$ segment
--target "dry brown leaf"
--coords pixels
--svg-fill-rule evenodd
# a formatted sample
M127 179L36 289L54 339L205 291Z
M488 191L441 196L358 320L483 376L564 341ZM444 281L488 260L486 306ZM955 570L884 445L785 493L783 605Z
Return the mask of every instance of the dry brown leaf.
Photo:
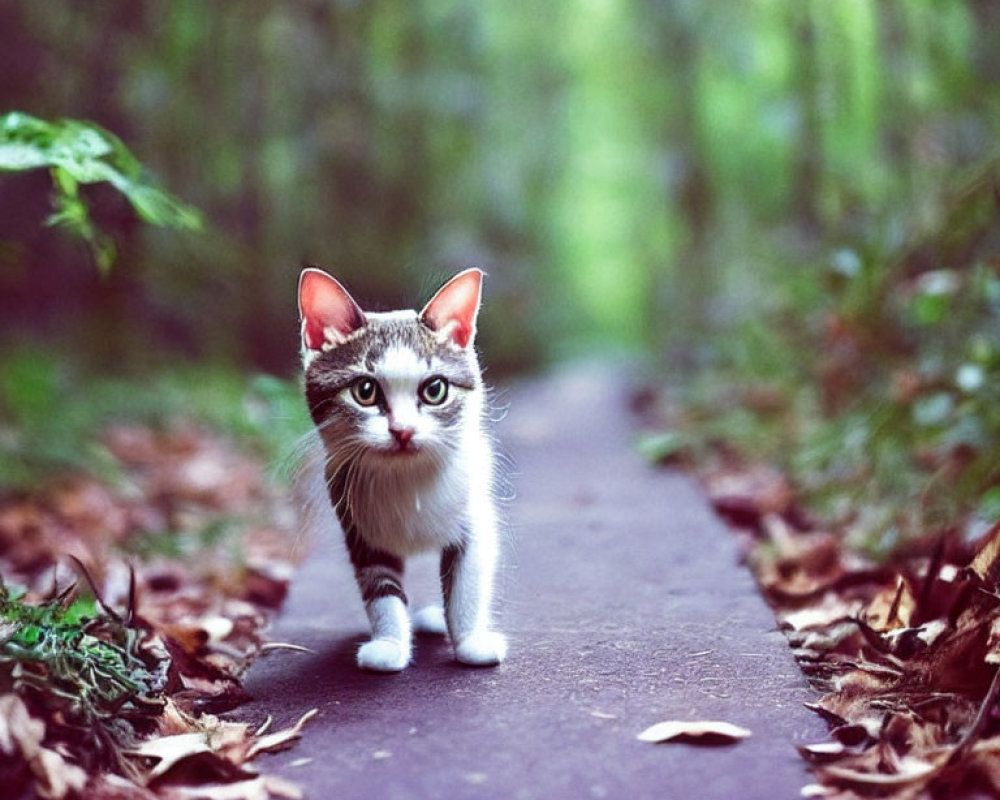
M212 753L212 748L209 743L209 732L202 732L185 733L168 736L162 736L144 741L128 753L132 755L148 758L156 759L156 764L149 772L149 779L152 780L163 775L179 762L194 755L204 753Z
M833 760L840 757L849 752L848 747L837 741L809 745L800 746L797 748L802 755L809 760L815 762L820 763Z
M868 770L864 771L835 766L829 766L821 768L820 775L826 778L861 787L875 787L884 788L899 787L927 780L940 769L941 764L935 764L913 756L905 756L897 762L898 771L891 773L882 773Z
M732 743L747 738L753 734L750 730L724 721L692 721L670 720L654 724L643 731L637 737L640 741L655 743L671 741L688 741L707 744L716 743Z
M992 664L1000 664L1000 614L991 621L987 643L987 652L985 658L986 662Z
M13 759L20 757L26 762L35 779L35 788L39 796L48 800L61 800L74 792L79 792L87 783L87 773L77 765L69 763L56 751L42 746L45 730L44 722L31 716L22 699L16 694L8 693L0 697L0 749L5 757Z
M19 752L29 759L37 755L44 737L45 727L43 722L31 716L22 699L17 694L9 693L0 696L0 749L6 756L13 756Z
M261 652L267 652L274 650L287 650L306 653L315 654L315 651L310 648L292 643L280 642L266 642L261 645Z
M72 794L80 792L86 784L88 779L87 773L79 766L68 763L62 756L54 750L42 747L33 759L29 759L30 767L36 778L35 788L39 795L46 800L61 800Z
M781 514L787 510L794 496L793 490L782 473L766 465L760 463L743 466L729 465L720 468L704 477L704 484L709 500L720 513L736 519L755 522L767 514Z
M175 786L163 787L158 793L161 800L270 800L274 798L281 800L301 800L303 793L297 785L279 777L263 775L244 780L228 783L212 783L195 786Z
M804 798L818 798L831 797L838 793L835 787L825 786L821 784L809 784L800 789L800 796Z
M904 576L900 575L895 587L885 587L878 591L864 610L863 619L873 630L881 633L902 628L910 628L917 606L916 596L909 582Z
M1000 521L971 546L957 530L911 543L890 563L875 566L845 546L843 532L803 530L810 523L784 491L789 485L767 468L734 463L714 469L703 478L711 500L740 537L751 530L757 543L745 556L764 594L772 606L804 672L823 695L808 706L820 713L833 728L831 742L799 748L812 764L819 782L807 788L809 795L851 800L876 797L894 800L943 800L1000 795L1000 590ZM672 729L643 732L653 741Z
M191 426L160 432L136 426L112 428L104 442L127 471L126 491L84 478L56 482L32 495L0 498L0 575L29 587L28 601L49 593L60 556L72 553L89 567L95 588L112 608L129 608L131 571L119 548L131 546L133 537L169 531L198 542L203 532L221 519L255 520L239 526L241 560L233 559L234 548L205 543L196 558L185 562L161 560L135 564L135 604L131 608L144 634L140 650L160 649L171 659L167 696L157 721L156 739L140 740L128 754L125 771L154 789L110 773L92 775L85 792L87 800L149 800L166 792L186 794L177 783L202 780L231 781L204 788L190 786L190 797L298 797L298 791L288 783L267 777L251 780L243 765L254 755L289 744L299 736L308 716L290 729L265 736L252 736L247 725L221 722L203 711L232 707L242 699L240 679L263 646L263 631L286 594L292 571L293 545L285 530L296 514L265 483L261 463L238 452L226 441ZM88 777L73 761L72 748L86 748L86 741L63 742L51 749L43 745L58 720L32 718L17 695L0 698L0 757L22 762L21 775L30 775L37 796L58 799L79 793Z
M304 714L292 727L266 735L260 735L247 752L246 760L251 760L261 753L274 751L286 747L301 736L301 732L305 725L320 712L314 708Z
M850 621L857 617L861 609L860 602L847 602L835 593L827 594L818 602L790 611L779 611L777 615L780 622L795 631L801 631L815 629L826 629L844 621Z
M996 522L982 538L973 559L969 565L970 569L988 584L995 585L1000 581L1000 522Z
M166 800L269 800L273 797L288 797L290 795L272 794L268 781L261 776L249 779L230 783L215 783L192 786L176 786L168 787L161 791L161 796ZM301 797L301 791L296 796Z
M159 800L156 794L147 788L139 786L132 781L112 773L106 773L92 778L86 787L85 800Z

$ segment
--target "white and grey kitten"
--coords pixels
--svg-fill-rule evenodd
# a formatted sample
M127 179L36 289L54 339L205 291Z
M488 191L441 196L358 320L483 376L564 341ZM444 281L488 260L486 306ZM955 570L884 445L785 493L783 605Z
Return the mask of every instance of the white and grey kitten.
M382 313L364 312L338 281L317 268L303 270L298 291L306 399L324 448L326 488L339 520L373 634L357 653L357 664L364 669L399 672L410 662L412 627L402 583L405 558L425 550L439 550L444 609L426 609L417 616L417 628L450 634L457 660L468 665L497 665L506 653L505 638L491 628L492 589L498 552L496 511L493 498L493 451L485 429L485 392L474 344L483 273L475 268L460 273L447 282L419 313L411 310Z

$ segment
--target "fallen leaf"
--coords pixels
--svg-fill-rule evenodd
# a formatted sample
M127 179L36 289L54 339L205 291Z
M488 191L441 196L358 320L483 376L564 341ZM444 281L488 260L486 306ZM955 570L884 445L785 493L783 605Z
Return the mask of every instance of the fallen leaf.
M151 779L164 775L177 763L195 754L213 752L209 744L207 732L194 732L159 737L145 741L132 750L127 752L133 755L157 759L157 763L149 773Z
M797 748L802 756L810 761L819 763L836 759L845 754L849 750L845 745L837 741L801 746Z
M290 643L280 642L267 642L261 645L261 653L268 652L275 650L288 650L296 652L300 652L314 654L315 651L307 647Z
M19 756L24 759L35 779L35 788L39 796L48 800L59 800L82 790L87 781L86 772L78 766L67 762L57 751L41 746L46 728L41 720L32 717L22 699L17 694L6 694L0 697L0 748L6 760L14 760Z
M755 524L764 516L770 514L781 514L787 510L795 493L782 473L766 465L758 463L743 466L731 465L719 469L705 476L704 484L709 500L719 513L729 518Z
M229 783L219 783L194 786L185 786L167 787L162 792L162 797L166 800L271 800L271 798L282 798L286 800L300 800L303 796L301 790L292 783L273 776L259 776L251 779Z
M969 568L985 581L991 584L996 584L1000 574L1000 522L998 520L982 538L974 558L969 565Z
M985 657L986 662L992 664L1000 664L1000 616L994 618L990 626L987 647L987 653Z
M293 727L262 736L256 740L247 753L247 759L251 760L262 752L270 752L284 747L301 736L301 732L306 723L318 714L318 709L314 708L304 714Z
M35 758L30 761L31 768L36 777L36 789L40 797L50 800L60 800L81 791L87 783L87 774L81 767L68 763L57 751L42 747Z
M245 763L256 754L286 746L298 737L310 714L283 732L253 735L247 725L223 722L205 712L226 710L244 700L241 679L263 647L264 631L287 592L294 559L287 531L296 524L296 512L267 480L258 458L244 454L227 440L188 424L160 431L139 426L111 428L102 442L122 467L123 481L113 487L85 476L56 480L29 494L0 497L0 570L5 582L26 587L25 602L37 603L67 584L61 562L70 554L83 562L102 609L116 609L129 623L135 657L151 670L147 689L95 724L111 732L112 743L65 715L76 698L49 691L40 671L25 671L25 683L39 690L40 703L28 710L17 695L0 697L0 796L31 795L53 800L82 796L96 800L151 800L155 798L299 798L300 792L283 780L255 776ZM84 620L86 641L112 637L103 623ZM8 786L6 761L14 763L19 784ZM0 626L0 641L13 635L8 626Z
M800 796L804 798L819 798L832 796L838 792L834 787L826 786L819 784L809 784L800 789Z
M915 757L905 757L899 760L899 772L887 774L869 771L862 771L833 766L826 767L822 770L821 775L854 785L866 787L882 787L886 788L902 786L926 779L939 770L939 766Z
M85 800L160 800L154 792L138 785L132 781L113 773L107 773L91 778L86 787Z
M687 741L694 740L694 743L712 744L719 743L732 743L752 736L752 731L727 722L721 721L692 721L670 720L654 724L638 735L638 739L645 742L657 743L671 741Z
M13 756L18 750L27 758L32 758L38 753L45 731L45 727L41 720L32 717L22 699L17 694L10 693L0 696L0 750L4 755Z

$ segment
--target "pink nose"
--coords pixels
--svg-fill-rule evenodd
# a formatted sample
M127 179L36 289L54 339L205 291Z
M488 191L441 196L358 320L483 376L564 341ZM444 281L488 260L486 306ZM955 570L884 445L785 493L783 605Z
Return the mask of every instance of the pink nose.
M397 444L402 447L407 447L410 443L415 432L413 428L409 427L405 427L401 428L390 428L390 431Z

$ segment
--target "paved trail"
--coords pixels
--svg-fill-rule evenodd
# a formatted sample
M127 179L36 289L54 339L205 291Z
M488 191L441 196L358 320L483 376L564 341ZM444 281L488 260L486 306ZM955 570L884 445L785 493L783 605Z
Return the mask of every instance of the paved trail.
M300 782L312 800L460 800L464 798L658 798L794 798L809 779L793 745L823 739L826 726L802 705L811 695L748 572L737 564L734 544L688 477L648 468L633 452L622 387L606 376L572 370L514 388L500 437L516 463L517 498L509 509L511 533L501 579L502 625L512 643L509 659L498 669L468 669L455 664L444 641L419 639L411 668L395 676L361 674L354 665L354 653L367 625L338 532L334 531L299 572L273 638L309 646L315 654L277 652L257 661L246 685L255 699L239 715L258 721L271 712L284 725L314 706L321 710L295 749L263 759L262 767ZM646 726L667 718L726 720L750 728L755 735L736 746L649 745L634 738ZM411 597L433 599L435 564L424 567Z

